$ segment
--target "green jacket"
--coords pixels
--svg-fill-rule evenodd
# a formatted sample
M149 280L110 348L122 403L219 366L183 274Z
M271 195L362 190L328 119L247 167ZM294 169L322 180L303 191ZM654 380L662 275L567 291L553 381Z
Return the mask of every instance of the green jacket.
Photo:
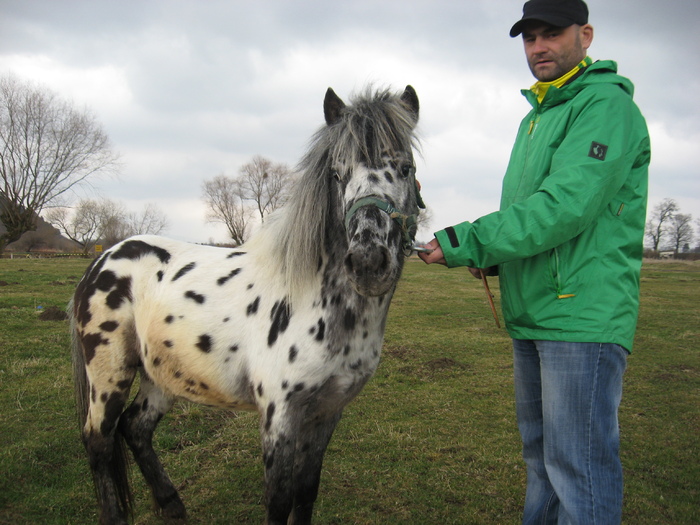
M599 61L589 66L575 79L561 88L550 88L540 105L531 90L522 91L534 108L521 123L503 182L500 211L485 216L471 223L465 222L436 233L448 265L484 268L498 265L503 313L510 337L521 339L616 343L631 351L639 307L639 282L645 225L650 144L645 121L632 99L633 85L629 80L618 75L615 61Z

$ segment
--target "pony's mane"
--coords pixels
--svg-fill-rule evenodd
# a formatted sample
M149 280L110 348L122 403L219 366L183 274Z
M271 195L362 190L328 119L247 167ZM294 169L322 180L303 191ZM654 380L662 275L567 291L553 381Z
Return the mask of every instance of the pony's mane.
M308 150L296 168L297 176L295 186L285 206L269 216L263 226L249 244L257 246L264 253L265 267L282 278L292 302L301 296L316 273L320 262L323 257L328 214L335 211L329 209L330 170L338 166L351 166L361 162L373 166L381 166L382 154L387 151L401 151L410 152L412 148L419 148L418 140L414 133L417 116L394 94L387 89L375 90L370 86L363 93L351 97L351 104L342 109L340 120L331 126L325 125L318 130L312 138Z

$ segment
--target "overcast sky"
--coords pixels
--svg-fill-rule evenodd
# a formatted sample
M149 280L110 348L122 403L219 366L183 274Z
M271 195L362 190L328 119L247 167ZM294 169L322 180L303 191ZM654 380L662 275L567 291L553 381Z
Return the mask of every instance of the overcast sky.
M20 79L40 82L79 107L89 109L103 126L122 162L119 178L94 180L94 191L139 212L147 202L155 202L170 218L169 236L193 242L226 241L225 228L206 224L201 194L202 182L219 174L237 175L240 167L259 154L275 162L296 166L315 130L323 124L322 100L329 85L345 100L368 83L401 91L407 83L415 87L420 100L422 151L417 174L434 217L429 231L420 231L419 238L429 241L432 231L497 210L501 183L518 123L530 108L520 91L534 83L525 61L521 38L510 39L508 29L522 14L522 0L352 0L347 2L262 0L0 0L0 74L11 72ZM700 0L588 0L595 37L589 53L594 59L613 59L636 86L635 99L647 119L652 141L649 208L667 196L676 200L682 211L700 219L700 30Z

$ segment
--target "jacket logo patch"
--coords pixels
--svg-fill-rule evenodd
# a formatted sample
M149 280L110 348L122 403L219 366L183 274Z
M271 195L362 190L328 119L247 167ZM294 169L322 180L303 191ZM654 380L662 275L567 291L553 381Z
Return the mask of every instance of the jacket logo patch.
M588 156L601 161L605 160L606 154L607 154L608 146L598 143L594 141L591 145Z

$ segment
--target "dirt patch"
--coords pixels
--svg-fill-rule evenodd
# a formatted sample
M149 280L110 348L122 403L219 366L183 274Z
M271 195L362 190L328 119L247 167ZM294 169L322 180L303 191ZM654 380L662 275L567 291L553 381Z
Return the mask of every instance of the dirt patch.
M67 319L68 317L67 313L62 309L55 306L51 306L43 310L43 312L39 315L39 319L43 321L61 321Z

